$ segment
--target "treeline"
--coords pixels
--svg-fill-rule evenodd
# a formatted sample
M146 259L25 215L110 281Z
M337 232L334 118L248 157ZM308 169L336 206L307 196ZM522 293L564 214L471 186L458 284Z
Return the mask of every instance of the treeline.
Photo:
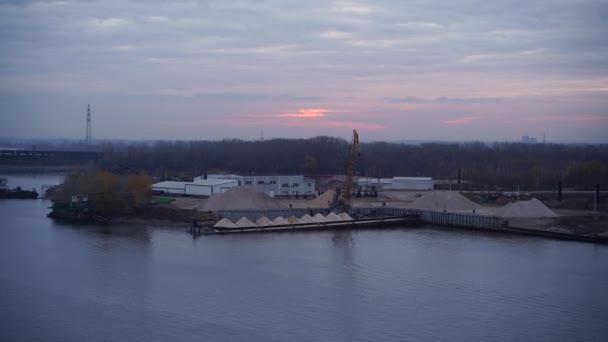
M428 176L438 179L457 179L457 171L461 169L461 179L470 181L478 188L518 188L531 190L555 189L560 180L565 188L590 189L598 182L605 188L608 177L608 145L573 145L551 144L496 143L488 144L479 142L461 143L430 143L418 145L409 145L381 142L361 143L361 156L357 159L355 174L374 177L411 176ZM276 139L265 141L224 140L220 141L161 141L152 143L104 144L105 157L100 162L102 167L110 168L123 167L147 170L151 175L162 177L179 175L189 177L200 175L205 171L218 170L245 175L252 174L293 174L302 173L310 176L344 174L351 143L341 138L327 137L317 137L309 139Z
M137 209L145 207L148 203L151 197L151 187L152 181L151 177L143 173L123 175L113 173L106 170L89 170L88 172L80 173L71 173L67 174L59 190L66 200L73 195L87 194L89 198L89 203L94 212L100 214L107 216L112 216L130 214L134 213Z

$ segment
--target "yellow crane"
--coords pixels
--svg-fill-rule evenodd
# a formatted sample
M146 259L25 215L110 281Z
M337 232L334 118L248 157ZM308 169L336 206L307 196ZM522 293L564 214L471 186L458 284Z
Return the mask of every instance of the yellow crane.
M353 180L355 164L355 159L360 156L360 150L359 137L357 131L353 129L353 133L348 160L344 189L341 193L341 197L340 206L342 211L347 212L351 208L352 202Z

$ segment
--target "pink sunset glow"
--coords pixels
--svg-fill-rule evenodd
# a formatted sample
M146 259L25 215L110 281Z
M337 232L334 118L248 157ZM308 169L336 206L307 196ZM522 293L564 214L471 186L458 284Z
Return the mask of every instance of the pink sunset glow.
M330 111L326 109L301 109L294 113L285 113L272 115L273 117L282 118L317 118L326 116L326 114Z
M569 141L607 141L608 120L608 51L600 42L605 40L605 21L600 15L601 1L552 1L530 0L523 7L514 0L484 3L483 11L475 10L479 5L464 1L425 1L414 4L404 1L336 1L204 2L177 0L162 6L149 6L147 2L129 0L90 2L66 1L0 1L0 18L4 26L0 64L1 115L0 138L82 138L87 104L91 103L94 136L101 139L257 139L262 129L267 137L308 137L320 134L349 138L352 128L365 131L361 140L519 140L524 135Z
M448 120L444 121L445 124L453 125L466 124L472 123L472 122L480 120L482 118L479 116L465 116L467 117L456 118L458 119Z

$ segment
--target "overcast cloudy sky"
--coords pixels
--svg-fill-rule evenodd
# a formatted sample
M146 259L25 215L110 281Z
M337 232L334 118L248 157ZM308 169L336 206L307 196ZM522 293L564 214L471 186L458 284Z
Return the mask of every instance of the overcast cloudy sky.
M508 0L497 1L457 0L292 1L282 0L260 1L0 1L0 137L84 138L87 102L92 106L93 138L148 139L186 139L259 138L263 129L266 138L326 135L348 137L354 127L364 140L520 140L523 134L541 138L546 131L548 141L608 141L608 2L604 0Z

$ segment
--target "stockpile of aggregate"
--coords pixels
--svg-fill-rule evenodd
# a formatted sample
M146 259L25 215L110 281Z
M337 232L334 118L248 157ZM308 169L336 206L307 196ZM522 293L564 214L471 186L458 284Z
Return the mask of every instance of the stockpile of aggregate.
M326 220L329 221L342 221L342 220L338 215L333 212L332 212L326 216Z
M343 212L338 215L339 216L341 220L353 220L351 216L347 213Z
M261 226L267 226L275 224L268 218L264 216L263 216L256 221L256 225Z
M236 225L231 221L225 218L224 218L215 224L215 227L228 228L236 228Z
M257 225L245 217L240 218L235 224L238 227L251 227Z
M242 209L252 209L256 210L269 209L276 209L280 208L279 203L264 193L256 191L253 187L244 187L240 186L238 187L234 187L224 193L214 195L209 197L204 207L205 211L233 210Z
M313 216L313 220L318 223L328 222L327 221L327 219L322 214L318 213L317 214Z
M542 202L535 198L527 201L520 201L508 204L494 211L496 215L502 217L518 218L535 217L557 217L558 215L550 209L543 204Z
M308 206L311 208L325 208L329 207L329 202L330 204L333 200L334 194L334 190L328 190L319 196L314 199L313 199L308 202Z
M440 211L470 211L479 209L482 207L456 192L448 191L437 191L423 194L424 195L406 207L408 208L421 210Z
M304 223L315 223L315 220L308 214L304 214L300 219L301 222Z
M292 216L287 219L287 221L291 224L297 224L302 223L296 216Z
M281 216L279 216L273 220L273 224L276 225L287 225L290 223L286 219Z

